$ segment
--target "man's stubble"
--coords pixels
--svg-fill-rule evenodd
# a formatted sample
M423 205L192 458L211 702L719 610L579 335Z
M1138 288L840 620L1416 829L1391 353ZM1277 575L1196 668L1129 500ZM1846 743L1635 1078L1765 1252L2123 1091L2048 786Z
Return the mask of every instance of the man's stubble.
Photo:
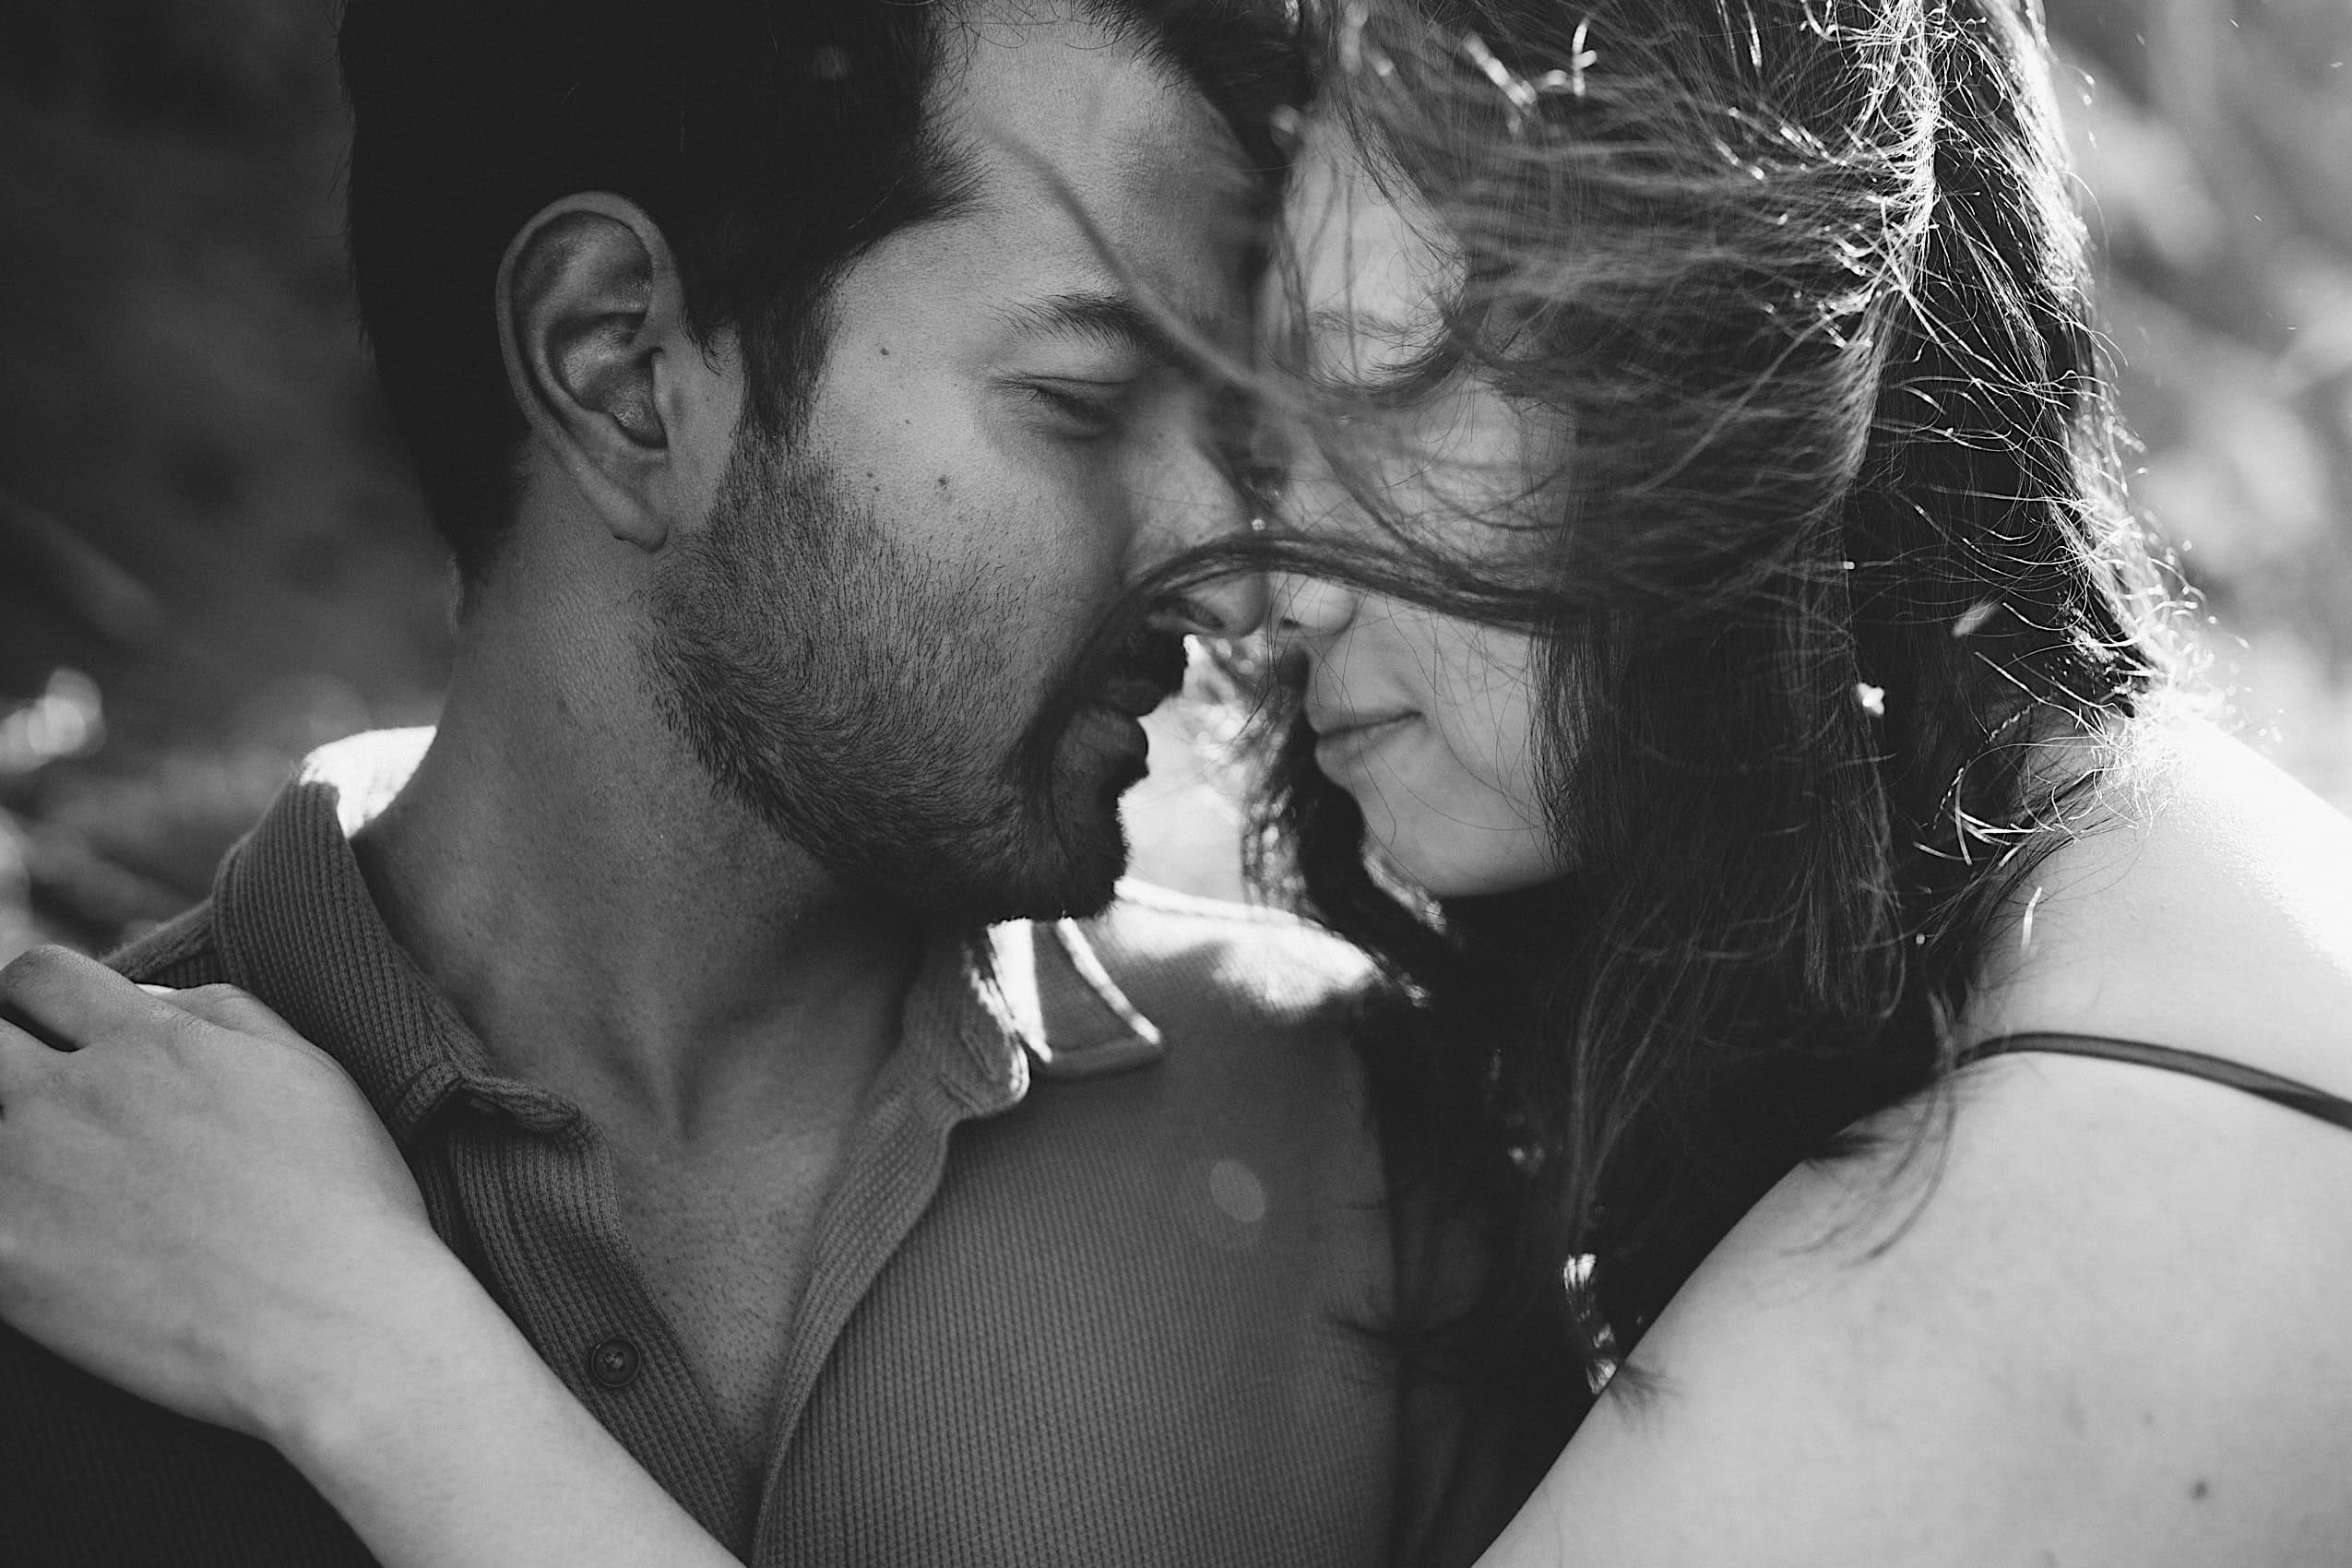
M1090 912L1107 903L1127 857L1115 800L1140 774L1119 759L1096 758L1069 733L1039 732L1077 708L1065 673L1036 699L1037 670L1062 669L1067 654L1006 647L1006 628L1026 625L1016 586L974 564L915 559L832 471L748 429L738 439L707 524L659 572L641 651L670 725L719 790L825 867L846 891L969 921Z

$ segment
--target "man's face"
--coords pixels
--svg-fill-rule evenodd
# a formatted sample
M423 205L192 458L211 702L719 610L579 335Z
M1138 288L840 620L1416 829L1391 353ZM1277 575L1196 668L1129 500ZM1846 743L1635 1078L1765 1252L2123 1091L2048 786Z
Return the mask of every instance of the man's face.
M967 62L940 87L943 130L977 154L979 198L957 215L895 233L849 269L833 297L831 350L802 433L742 432L709 522L661 573L647 651L677 725L719 785L859 889L980 919L1086 910L1105 903L1126 858L1116 798L1145 773L1143 716L1182 680L1182 624L1161 623L1073 690L1078 647L1129 580L1170 554L1246 525L1209 438L1213 393L1162 348L1146 301L1228 344L1243 333L1244 188L1229 137L1200 96L1086 22L976 24ZM1255 585L1236 583L1196 597L1231 631L1257 614Z

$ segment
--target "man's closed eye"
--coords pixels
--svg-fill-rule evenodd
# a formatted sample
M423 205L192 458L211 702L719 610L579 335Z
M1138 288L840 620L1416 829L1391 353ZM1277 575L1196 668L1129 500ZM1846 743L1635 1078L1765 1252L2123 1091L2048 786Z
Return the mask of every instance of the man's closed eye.
M1061 433L1078 439L1100 438L1116 434L1125 422L1127 398L1132 384L1125 382L1081 382L1024 383L1021 388Z

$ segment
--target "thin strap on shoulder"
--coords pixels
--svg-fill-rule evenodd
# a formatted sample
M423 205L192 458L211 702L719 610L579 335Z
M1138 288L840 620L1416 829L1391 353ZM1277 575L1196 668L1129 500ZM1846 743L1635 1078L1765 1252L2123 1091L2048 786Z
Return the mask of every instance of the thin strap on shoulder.
M2124 1062L2203 1078L2262 1098L2352 1132L2352 1102L2289 1078L2211 1054L2126 1039L2059 1033L2012 1034L1985 1041L1960 1053L1958 1066L1996 1055L2045 1052L2076 1055Z

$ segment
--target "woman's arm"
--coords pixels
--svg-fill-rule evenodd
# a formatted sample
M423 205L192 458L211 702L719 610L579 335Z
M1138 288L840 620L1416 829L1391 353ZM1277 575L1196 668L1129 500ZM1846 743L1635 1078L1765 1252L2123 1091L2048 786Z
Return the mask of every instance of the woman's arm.
M2352 1136L2216 1086L2110 1063L2040 1057L1990 1062L1956 1083L1950 1141L1903 1167L1904 1127L1891 1153L1791 1175L1741 1223L1661 1316L1635 1356L1654 1383L1613 1386L1521 1516L1482 1562L1486 1568L1926 1568L2113 1563L2152 1568L2342 1563L2352 1544Z
M460 1265L422 1282L400 1319L423 1332L356 1359L332 1398L316 1398L273 1440L389 1568L459 1568L540 1564L591 1568L734 1568L737 1560L705 1533L571 1395Z
M400 1154L347 1075L258 1003L226 987L154 996L89 960L51 950L29 956L0 974L0 1318L89 1371L160 1405L268 1440L304 1474L389 1568L630 1568L734 1562L572 1397L433 1230Z

